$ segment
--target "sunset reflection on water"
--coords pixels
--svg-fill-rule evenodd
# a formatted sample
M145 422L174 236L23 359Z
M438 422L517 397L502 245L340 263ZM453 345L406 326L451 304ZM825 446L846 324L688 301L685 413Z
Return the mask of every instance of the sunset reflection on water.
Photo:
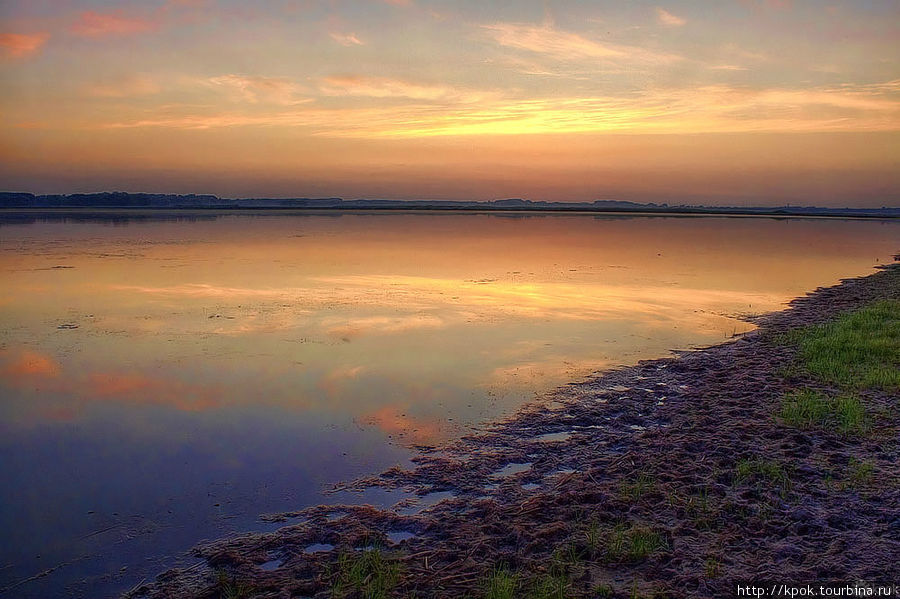
M753 327L736 316L767 312L816 287L866 273L897 251L898 227L894 222L725 218L649 218L400 213L323 215L233 214L199 220L84 221L44 220L17 225L0 221L0 347L1 473L7 482L0 531L10 542L0 558L16 567L0 573L0 586L40 567L84 553L93 556L76 571L79 577L99 576L114 563L132 564L133 575L152 575L155 562L135 567L144 558L183 551L201 538L253 527L256 514L322 502L321 486L406 461L410 444L438 444L481 422L505 415L537 394L595 371L729 339ZM103 522L121 524L125 516L151 519L158 528L115 545L102 535L85 540ZM64 569L35 587L34 597L70 576Z

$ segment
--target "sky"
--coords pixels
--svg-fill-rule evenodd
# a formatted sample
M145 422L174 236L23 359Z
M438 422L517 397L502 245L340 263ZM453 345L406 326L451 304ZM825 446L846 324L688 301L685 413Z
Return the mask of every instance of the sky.
M50 194L115 190L167 193L212 193L224 197L317 197L484 200L515 197L536 200L585 201L608 199L676 204L763 205L900 206L900 1L721 0L668 2L606 1L272 0L266 3L225 0L2 0L0 16L0 189Z

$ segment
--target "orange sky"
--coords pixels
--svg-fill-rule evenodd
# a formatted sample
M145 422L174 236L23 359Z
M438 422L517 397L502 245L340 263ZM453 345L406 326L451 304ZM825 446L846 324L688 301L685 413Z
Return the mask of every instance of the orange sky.
M895 2L806 2L786 0L658 3L561 1L498 3L410 0L237 2L226 0L92 1L10 0L0 5L0 157L0 189L45 193L107 190L214 193L224 197L292 197L315 196L482 199L509 197L577 201L605 198L675 203L900 206L900 6Z

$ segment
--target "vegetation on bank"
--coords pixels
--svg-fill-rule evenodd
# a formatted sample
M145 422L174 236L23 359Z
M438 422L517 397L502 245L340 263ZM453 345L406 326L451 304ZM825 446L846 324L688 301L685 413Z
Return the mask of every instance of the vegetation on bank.
M820 325L798 329L784 335L784 341L797 347L799 366L818 380L848 390L874 389L891 390L900 389L900 300L883 300L844 315L832 321Z
M781 336L780 341L797 347L797 358L787 374L803 373L831 388L826 391L808 388L795 389L784 395L777 416L783 424L804 430L817 429L836 431L843 435L867 435L872 428L873 418L859 394L868 390L894 391L900 388L900 300L884 300L868 305L823 324L797 329Z
M805 389L788 393L783 398L779 416L786 425L802 429L818 428L836 430L845 435L852 434L864 434L870 429L870 419L859 398L852 395L828 396L818 391Z

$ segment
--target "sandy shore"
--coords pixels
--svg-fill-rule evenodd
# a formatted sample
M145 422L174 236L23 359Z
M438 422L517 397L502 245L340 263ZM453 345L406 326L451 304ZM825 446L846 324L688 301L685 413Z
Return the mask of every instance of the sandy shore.
M785 582L900 581L900 477L897 416L900 402L895 391L865 390L859 394L873 420L867 435L847 435L835 430L805 430L785 425L777 416L784 394L799 387L827 390L827 386L793 367L797 350L775 338L788 330L821 322L879 299L900 299L900 264L817 291L794 301L789 309L760 318L758 330L730 343L682 354L677 358L648 361L557 389L549 397L483 432L438 449L422 450L412 471L394 470L348 485L405 488L428 501L429 494L442 492L453 497L422 510L385 510L355 506L321 506L270 517L287 523L281 530L208 543L194 550L206 563L189 571L173 570L127 594L130 598L329 597L343 584L341 596L360 597L345 571L367 553L380 560L362 581L371 590L386 567L385 597L485 597L489 580L514 579L512 597L731 597L737 581L763 580ZM331 551L308 552L314 543L335 546ZM402 531L416 535L396 542L388 534ZM866 464L866 476L859 476L858 464Z

